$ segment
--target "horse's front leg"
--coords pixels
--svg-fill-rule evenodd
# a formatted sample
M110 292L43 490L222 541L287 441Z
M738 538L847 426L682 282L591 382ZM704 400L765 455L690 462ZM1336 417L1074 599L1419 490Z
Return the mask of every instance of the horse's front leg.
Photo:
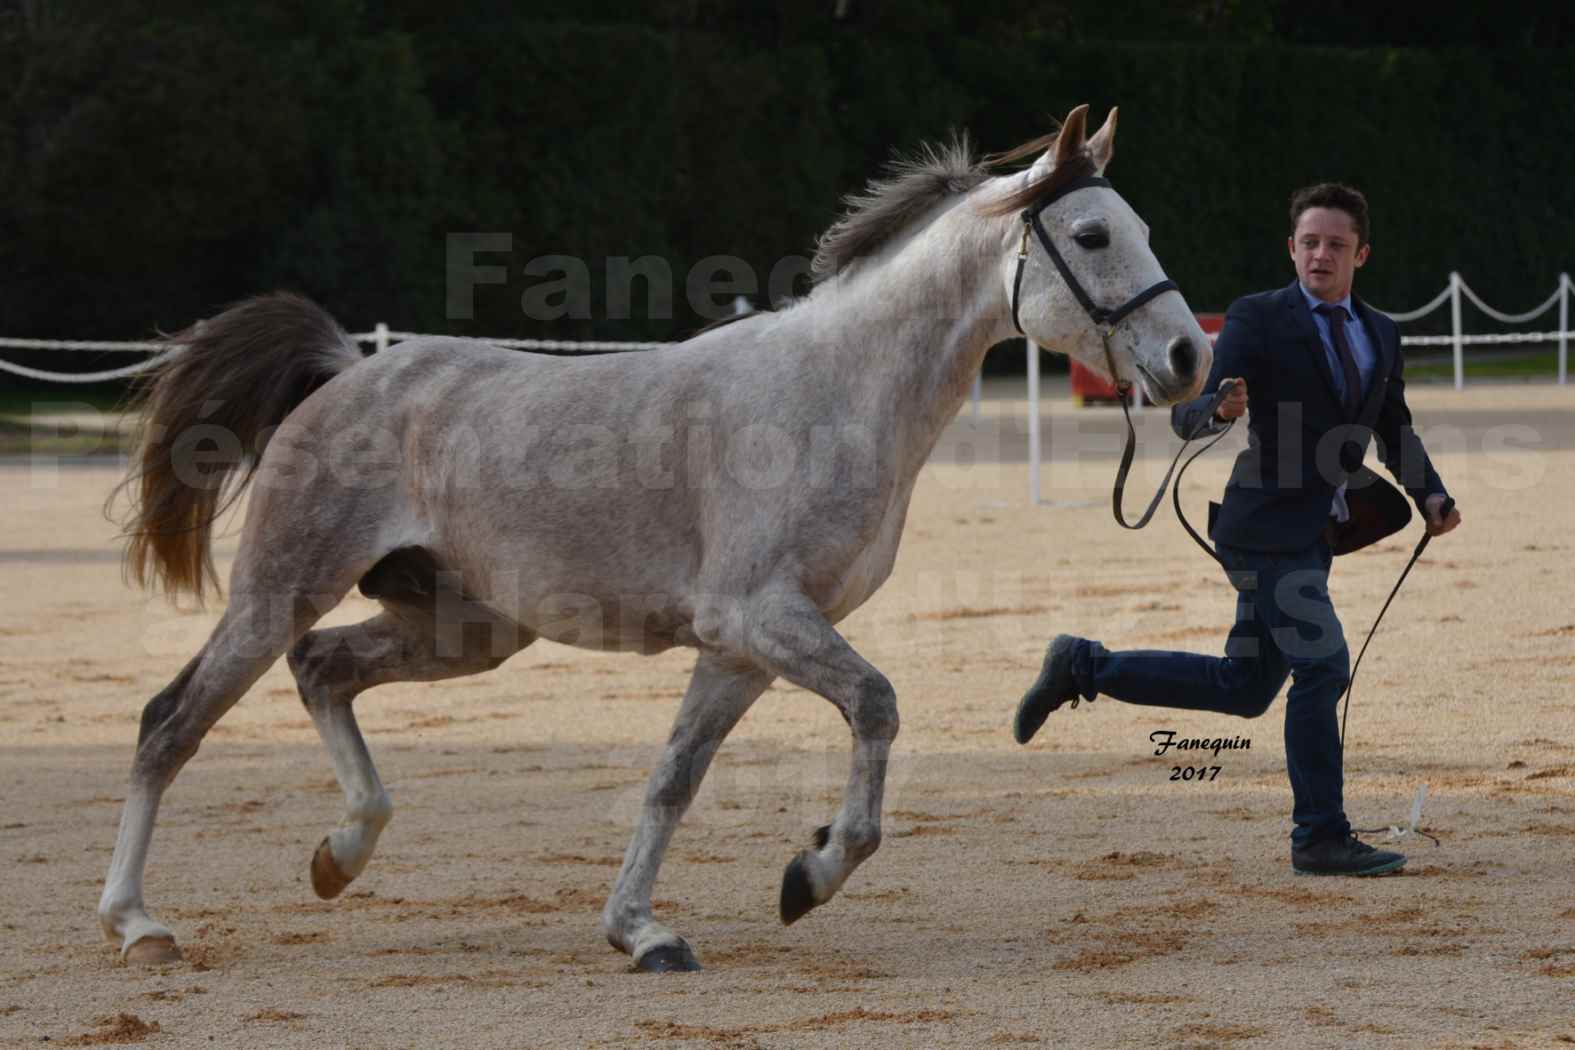
M900 726L894 690L886 677L861 657L808 599L793 593L762 604L746 620L753 657L774 673L827 698L839 709L852 731L852 764L842 806L832 823L816 830L813 847L801 852L786 866L780 896L780 916L789 925L836 894L853 870L878 849L881 838L881 811L889 751Z
M702 651L661 761L649 780L641 815L611 896L603 911L602 926L611 945L632 956L638 968L654 972L701 969L686 941L653 918L651 899L654 883L671 836L692 801L715 754L725 738L773 679L771 675L733 658Z

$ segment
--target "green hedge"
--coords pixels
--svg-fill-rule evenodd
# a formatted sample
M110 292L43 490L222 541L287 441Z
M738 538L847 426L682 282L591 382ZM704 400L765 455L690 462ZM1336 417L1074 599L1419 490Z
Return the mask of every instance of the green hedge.
M169 4L150 17L136 4L63 4L38 25L0 16L0 64L21 70L0 96L0 328L5 334L131 338L182 325L239 296L282 285L307 291L351 325L576 338L677 338L703 321L685 302L683 276L709 254L742 256L763 280L783 257L810 254L815 236L891 153L966 127L983 149L1002 149L1039 133L1077 102L1123 109L1113 179L1152 227L1154 248L1197 310L1221 310L1235 295L1287 281L1285 202L1293 186L1330 177L1363 186L1374 206L1374 255L1359 284L1371 301L1396 310L1421 305L1458 268L1490 303L1517 311L1537 302L1570 263L1575 195L1563 155L1575 117L1568 51L1337 50L1237 44L1065 41L1049 27L1016 35L969 36L936 4L911 23L894 16L851 31L783 11L768 35L752 24L638 16L593 23L518 14L502 3L456 19L436 7L327 0L313 5ZM474 320L447 317L445 243L450 233L509 232L513 253L476 260L509 266L507 284L477 288ZM522 316L527 260L546 254L574 255L589 263L591 316L539 323ZM673 274L673 317L648 317L640 283L631 319L607 318L606 257L663 257Z

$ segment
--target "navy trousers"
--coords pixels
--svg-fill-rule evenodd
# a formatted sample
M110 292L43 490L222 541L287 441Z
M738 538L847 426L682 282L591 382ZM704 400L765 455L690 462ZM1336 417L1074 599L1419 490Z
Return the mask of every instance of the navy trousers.
M1351 829L1343 809L1343 776L1336 706L1349 679L1349 649L1326 587L1332 554L1324 539L1294 554L1255 552L1220 546L1219 551L1238 593L1235 623L1227 639L1224 658L1181 652L1138 650L1111 653L1096 641L1079 642L1072 661L1080 693L1090 701L1098 694L1135 704L1213 712L1250 718L1263 715L1290 676L1284 731L1288 772L1294 797L1292 843L1298 848L1326 838L1343 838Z

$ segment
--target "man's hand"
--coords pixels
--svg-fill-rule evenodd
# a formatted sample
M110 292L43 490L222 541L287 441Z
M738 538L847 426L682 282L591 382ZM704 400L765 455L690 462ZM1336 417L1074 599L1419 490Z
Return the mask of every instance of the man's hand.
M1248 397L1246 380L1239 378L1221 380L1221 387L1232 384L1230 391L1218 404L1215 411L1216 417L1224 422L1244 416L1248 407Z
M1447 497L1439 492L1426 497L1424 505L1427 520L1426 527L1429 535L1437 536L1450 532L1460 524L1462 519L1458 507L1452 507L1446 518L1440 515Z

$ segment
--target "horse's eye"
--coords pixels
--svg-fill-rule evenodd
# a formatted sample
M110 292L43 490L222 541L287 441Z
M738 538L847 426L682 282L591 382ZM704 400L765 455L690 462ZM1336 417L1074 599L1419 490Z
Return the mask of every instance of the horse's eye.
M1079 246L1087 250L1094 250L1109 247L1109 233L1099 230L1076 233L1073 238Z

